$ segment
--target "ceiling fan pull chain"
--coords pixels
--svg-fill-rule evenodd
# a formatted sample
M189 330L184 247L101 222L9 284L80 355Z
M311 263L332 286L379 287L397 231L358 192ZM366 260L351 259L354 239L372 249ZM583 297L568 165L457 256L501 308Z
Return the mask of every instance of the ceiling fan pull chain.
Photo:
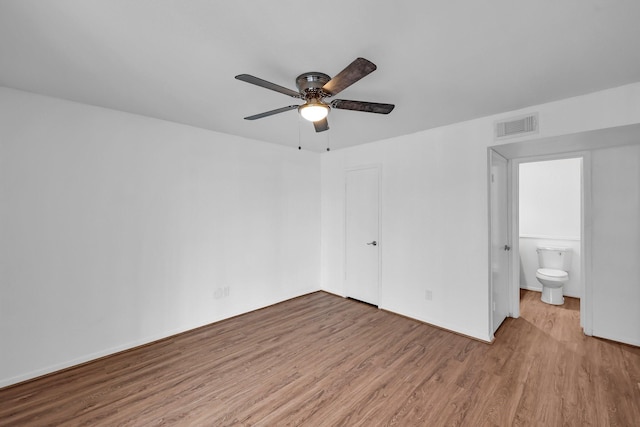
M299 144L298 149L301 150L301 119L299 115L298 116L298 136Z
M326 132L327 138L327 146L326 150L327 152L330 151L330 132Z

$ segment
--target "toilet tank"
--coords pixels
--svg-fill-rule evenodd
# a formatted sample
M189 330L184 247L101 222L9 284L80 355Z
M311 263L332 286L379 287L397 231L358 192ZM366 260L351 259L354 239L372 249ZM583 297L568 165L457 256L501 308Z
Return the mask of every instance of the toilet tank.
M565 271L569 271L571 263L571 255L572 253L570 248L541 246L537 248L538 259L539 267Z

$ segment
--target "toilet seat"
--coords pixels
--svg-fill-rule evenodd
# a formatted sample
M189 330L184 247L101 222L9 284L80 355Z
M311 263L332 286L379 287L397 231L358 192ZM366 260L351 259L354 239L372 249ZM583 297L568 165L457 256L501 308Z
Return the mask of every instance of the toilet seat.
M568 274L566 271L553 269L543 268L539 268L536 273L536 277L547 280L552 281L563 281L568 278Z

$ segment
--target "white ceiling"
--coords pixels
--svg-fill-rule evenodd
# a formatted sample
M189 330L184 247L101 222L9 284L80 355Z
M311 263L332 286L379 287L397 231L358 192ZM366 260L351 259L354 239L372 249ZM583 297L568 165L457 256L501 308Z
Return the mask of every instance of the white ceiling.
M640 0L425 0L325 0L321 1L291 0L0 0L0 85L289 146L321 151L329 144L333 150L640 81ZM359 55L376 63L379 69L339 94L338 98L396 104L395 110L388 116L335 109L329 116L330 130L316 135L311 124L300 119L295 110L254 121L242 120L246 116L296 103L293 98L233 79L236 74L247 73L295 90L295 76L310 70L335 75Z

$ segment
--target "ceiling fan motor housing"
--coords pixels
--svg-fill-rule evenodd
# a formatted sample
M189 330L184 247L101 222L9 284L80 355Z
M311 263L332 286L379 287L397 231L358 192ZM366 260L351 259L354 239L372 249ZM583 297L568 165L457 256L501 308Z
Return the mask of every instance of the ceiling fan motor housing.
M296 78L296 85L300 93L304 99L320 99L329 95L322 90L322 87L331 80L331 77L326 74L318 72L308 72L302 74Z

